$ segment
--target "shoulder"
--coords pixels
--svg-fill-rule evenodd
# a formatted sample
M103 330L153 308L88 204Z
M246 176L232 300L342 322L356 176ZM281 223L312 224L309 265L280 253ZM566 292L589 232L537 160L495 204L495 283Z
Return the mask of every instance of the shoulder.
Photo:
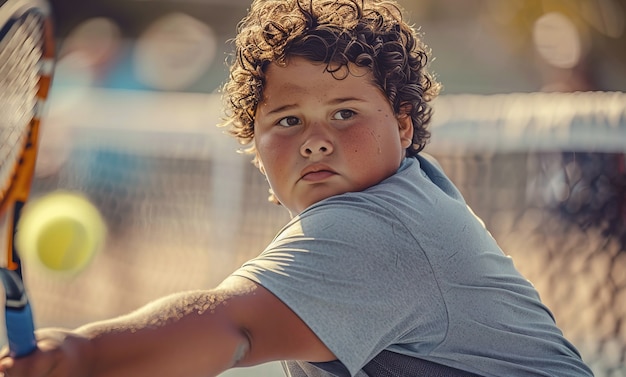
M379 185L376 189L339 195L324 200L312 206L292 220L291 225L301 230L306 234L320 236L328 236L340 238L353 238L357 241L363 239L364 235L371 236L378 233L386 234L391 228L400 226L401 221L398 215L401 200L397 196L398 190L393 190L394 184Z
M404 226L397 215L393 205L374 194L361 192L341 195L327 199L309 208L291 220L277 235L270 247L274 247L288 244L292 247L299 244L309 250L316 249L321 253L331 250L335 253L357 249L361 249L366 246L381 246L389 243L391 235L395 233L397 238L401 232L410 237L407 231L400 231ZM362 249L359 253L364 256Z

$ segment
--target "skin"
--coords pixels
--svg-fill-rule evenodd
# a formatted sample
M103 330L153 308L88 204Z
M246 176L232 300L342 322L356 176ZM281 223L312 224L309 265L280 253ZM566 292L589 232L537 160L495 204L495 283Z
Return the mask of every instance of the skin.
M244 278L231 276L213 290L178 293L153 302L126 316L89 324L75 330L45 329L37 331L38 350L28 357L17 359L9 358L5 349L0 359L0 372L15 377L70 377L215 376L232 367L254 365L275 360L302 360L319 362L337 359L298 316L266 289ZM268 68L265 95L256 115L255 144L261 168L280 201L292 214L296 214L318 201L337 194L365 189L392 175L397 169L411 140L412 132L410 117L404 114L395 115L385 96L372 82L371 74L367 70L349 66L352 73L340 81L325 71L324 66L295 57L285 66L272 65Z

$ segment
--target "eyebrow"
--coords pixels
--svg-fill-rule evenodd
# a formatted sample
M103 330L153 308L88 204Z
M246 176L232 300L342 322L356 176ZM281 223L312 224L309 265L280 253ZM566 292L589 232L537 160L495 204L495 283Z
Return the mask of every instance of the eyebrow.
M336 105L347 102L366 102L364 101L366 100L355 97L340 97L331 100L327 102L327 104L334 105ZM284 111L297 107L297 105L295 104L286 104L288 105L281 106L271 110L267 112L267 115L270 115Z
M277 108L271 110L267 112L267 115L270 115L294 108L297 106L294 104L286 104L288 105L281 106Z

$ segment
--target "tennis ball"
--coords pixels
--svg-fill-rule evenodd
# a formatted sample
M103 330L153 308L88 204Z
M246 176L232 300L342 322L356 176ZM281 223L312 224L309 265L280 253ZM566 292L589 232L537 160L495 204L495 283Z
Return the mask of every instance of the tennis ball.
M19 254L26 263L38 264L50 270L58 272L75 273L80 271L86 267L103 245L106 238L106 225L99 211L87 198L80 194L63 191L57 191L31 201L25 207L17 227L16 240L16 246Z

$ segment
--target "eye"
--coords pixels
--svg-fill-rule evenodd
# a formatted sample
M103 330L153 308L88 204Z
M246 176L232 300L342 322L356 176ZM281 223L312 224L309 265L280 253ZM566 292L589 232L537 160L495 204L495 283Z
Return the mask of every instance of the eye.
M298 125L301 123L299 118L291 116L286 117L282 118L278 121L278 125L285 127L290 127Z
M346 120L352 118L355 114L355 112L351 110L343 109L345 110L340 110L333 115L333 119L338 120Z

